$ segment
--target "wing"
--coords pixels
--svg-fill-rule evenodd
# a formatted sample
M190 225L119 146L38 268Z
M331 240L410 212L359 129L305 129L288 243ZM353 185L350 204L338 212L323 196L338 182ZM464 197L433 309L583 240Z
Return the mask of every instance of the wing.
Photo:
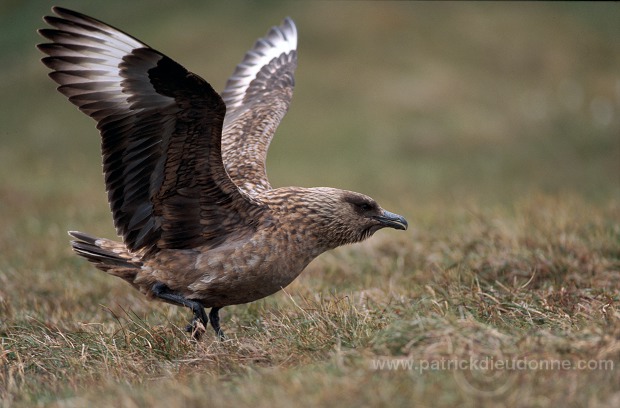
M217 246L231 236L253 227L246 214L257 211L257 203L240 191L226 174L221 157L221 131L226 109L223 101L208 83L172 60L132 37L97 20L66 9L54 7L56 15L43 18L52 28L39 30L40 34L52 42L37 47L48 56L41 61L52 70L49 76L61 86L57 89L82 111L96 120L102 139L102 151L105 182L116 228L130 250L156 251L165 248L193 248L199 246Z
M294 73L297 63L297 32L294 22L287 17L280 26L272 28L265 37L259 39L237 67L228 81L222 96L227 108L227 114L225 118L222 145L224 162L229 175L236 185L247 193L252 195L271 189L266 173L266 158L269 145L277 127L287 111L291 100L294 86Z

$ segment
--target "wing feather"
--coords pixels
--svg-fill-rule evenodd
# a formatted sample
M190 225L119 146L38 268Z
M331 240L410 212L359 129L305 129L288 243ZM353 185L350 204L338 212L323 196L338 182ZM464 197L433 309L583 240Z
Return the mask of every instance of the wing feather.
M222 146L225 166L228 173L237 186L250 195L254 195L271 188L266 173L266 159L268 148L277 127L287 111L291 101L294 85L294 73L297 63L297 31L293 20L286 18L280 26L271 28L267 35L256 42L253 48L249 50L228 81L222 96L227 108L227 113L224 123Z
M224 102L208 83L169 58L123 32L90 17L63 8L53 7L55 15L43 18L51 27L39 31L50 43L39 45L39 49L48 56L41 61L53 70L49 76L61 86L57 89L82 111L95 119L102 138L103 166L108 197L117 230L130 250L156 251L163 248L193 248L199 246L216 246L241 230L254 228L255 218L246 216L249 212L257 212L257 202L243 194L226 174L221 155L221 134L226 109Z

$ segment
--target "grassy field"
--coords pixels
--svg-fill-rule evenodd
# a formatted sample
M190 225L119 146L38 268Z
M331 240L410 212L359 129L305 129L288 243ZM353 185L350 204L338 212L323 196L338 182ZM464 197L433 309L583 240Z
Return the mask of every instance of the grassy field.
M105 275L71 253L65 231L75 229L113 238L114 234L100 172L99 140L93 123L55 92L34 46L40 40L35 33L50 5L49 1L4 1L0 7L0 396L1 406L237 406L241 407L336 406L620 406L620 45L619 4L338 2L283 2L207 4L203 2L140 1L82 5L77 0L58 3L89 13L122 28L179 61L221 89L236 63L255 39L288 14L296 20L300 34L297 85L292 107L274 140L268 163L273 185L333 186L364 192L409 220L408 232L382 231L366 242L322 255L285 291L253 304L224 308L220 316L229 339L221 343L209 335L196 344L182 331L190 311L146 300L122 281Z

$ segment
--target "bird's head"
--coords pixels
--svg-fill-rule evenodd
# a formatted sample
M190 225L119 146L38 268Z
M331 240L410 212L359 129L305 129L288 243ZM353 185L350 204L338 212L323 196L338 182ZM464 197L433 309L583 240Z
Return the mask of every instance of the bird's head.
M303 202L303 206L300 212L304 214L305 223L314 230L317 239L327 248L334 248L338 246L362 241L371 236L381 228L393 228L399 230L407 230L408 222L401 216L390 212L380 207L374 199L360 193L330 188L308 188L300 195Z

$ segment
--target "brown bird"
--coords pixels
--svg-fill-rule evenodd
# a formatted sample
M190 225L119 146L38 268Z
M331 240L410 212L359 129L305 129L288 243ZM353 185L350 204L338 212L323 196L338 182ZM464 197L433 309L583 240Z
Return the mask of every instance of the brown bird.
M82 111L96 120L101 137L105 183L116 229L123 242L94 237L82 232L71 231L73 250L102 270L122 278L148 297L192 309L193 318L188 328L197 338L209 321L218 336L222 337L218 312L224 306L247 303L271 295L291 283L314 258L326 251L342 245L362 241L383 227L405 230L408 224L403 217L384 210L370 197L354 192L330 188L271 187L266 176L265 161L269 144L291 101L297 57L297 32L294 22L288 18L257 41L235 70L221 96L204 80L161 53L123 32L88 16L59 7L53 7L56 16L45 16L44 21L52 27L38 30L50 42L37 46L47 56L41 61L52 70L50 77L59 84L58 90ZM212 309L207 318L204 307Z

